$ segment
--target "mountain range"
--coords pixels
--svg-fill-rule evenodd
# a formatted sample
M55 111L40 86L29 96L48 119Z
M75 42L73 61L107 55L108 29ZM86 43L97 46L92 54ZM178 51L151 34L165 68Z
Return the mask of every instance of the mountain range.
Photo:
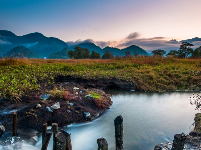
M88 42L86 43L81 43L70 47L63 41L57 38L53 37L47 37L42 34L37 32L33 33L25 34L27 35L18 36L13 33L10 31L4 30L0 30L0 55L3 55L10 50L16 47L21 46L22 46L30 50L35 54L37 54L33 56L39 55L38 56L37 58L42 58L46 57L51 58L70 58L67 56L63 56L68 53L66 52L69 50L74 50L75 46L79 46L82 48L88 48L91 54L93 50L94 51L100 53L102 57L106 49L107 50L110 51L115 56L119 55L120 56L125 56L125 51L130 51L131 55L135 54L133 53L137 53L140 55L149 55L145 50L135 45L132 45L128 47L123 49L119 49L114 47L108 47L108 46L104 48L103 49L93 43Z

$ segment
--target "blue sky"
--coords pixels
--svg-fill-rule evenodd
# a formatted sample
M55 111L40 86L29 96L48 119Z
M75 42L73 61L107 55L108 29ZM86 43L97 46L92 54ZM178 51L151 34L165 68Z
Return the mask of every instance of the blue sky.
M170 0L166 1L162 0L146 0L142 1L138 0L0 0L0 30L7 30L11 31L17 35L22 35L34 32L39 32L49 37L56 37L70 44L82 42L87 39L89 39L99 46L111 46L123 48L131 44L137 45L147 50L152 50L158 48L165 48L168 46L173 48L178 46L180 44L178 43L167 42L172 39L183 40L201 36L201 21L200 17L201 11L200 7L201 5L201 0ZM127 36L136 34L137 35L130 39ZM197 45L201 44L197 41Z

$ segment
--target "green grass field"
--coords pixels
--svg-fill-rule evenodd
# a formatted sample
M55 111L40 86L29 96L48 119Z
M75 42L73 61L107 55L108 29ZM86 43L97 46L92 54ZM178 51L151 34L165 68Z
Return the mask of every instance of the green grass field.
M88 79L94 79L103 78L110 79L114 78L121 79L127 81L134 82L140 90L147 91L164 91L187 90L195 90L201 87L200 83L201 79L201 59L181 59L171 58L144 56L138 56L140 57L123 58L103 60L99 59L95 60L89 59L72 60L34 59L0 59L0 97L17 98L23 95L27 95L34 91L38 91L42 88L40 84L46 85L50 85L54 83L54 78L58 75L70 75L74 77L78 77Z

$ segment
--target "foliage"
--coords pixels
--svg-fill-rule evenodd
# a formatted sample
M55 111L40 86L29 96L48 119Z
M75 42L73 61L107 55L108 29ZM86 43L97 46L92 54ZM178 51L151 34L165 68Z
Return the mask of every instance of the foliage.
M168 56L172 56L176 57L178 54L179 53L175 50L170 50L170 52L166 55Z
M193 51L192 56L197 57L201 57L201 46L197 48Z
M94 51L92 51L92 53L90 57L92 59L101 59L101 55L98 53Z
M195 45L192 44L187 42L182 42L181 46L180 44L180 49L178 51L178 57L181 58L186 58L192 54L193 53L193 49L190 47Z
M162 56L167 53L166 52L165 50L158 49L156 50L151 51L152 55L156 56L157 55Z
M104 55L103 53L102 59L113 59L114 57L112 53L110 51L106 50L105 49Z
M68 55L70 58L79 59L83 59L90 58L90 53L88 49L86 48L76 47L74 48L75 50L74 51L70 51L69 50Z

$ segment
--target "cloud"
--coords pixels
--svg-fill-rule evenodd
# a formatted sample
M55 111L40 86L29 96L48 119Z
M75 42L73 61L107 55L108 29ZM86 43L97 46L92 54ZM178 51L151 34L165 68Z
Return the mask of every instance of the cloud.
M95 43L95 41L91 39L89 39L83 40L79 39L75 41L68 41L66 42L69 47L80 44L81 43Z
M12 43L5 41L0 39L0 44L5 45L7 45L12 44Z
M34 43L23 44L23 46L29 48L33 46L34 46L40 42L36 42Z
M134 33L128 34L130 35L125 38L127 39L134 39L140 36L141 35L137 32L132 32Z
M168 38L166 37L158 37L144 38L140 38L140 34L138 32L135 32L131 33L123 39L119 41L96 41L92 39L88 39L81 41L83 40L78 40L74 42L72 41L66 43L70 46L70 44L76 45L76 44L89 42L93 43L102 48L107 47L105 46L116 47L122 49L132 45L135 45L140 47L149 52L153 51L151 50L162 49L167 51L167 52L171 50L178 50L180 46L182 41L177 41L176 39L168 40ZM192 41L195 46L192 48L194 49L200 46L201 46L201 38L199 38L195 37L197 38L188 39L188 41ZM182 40L185 41L187 40Z

